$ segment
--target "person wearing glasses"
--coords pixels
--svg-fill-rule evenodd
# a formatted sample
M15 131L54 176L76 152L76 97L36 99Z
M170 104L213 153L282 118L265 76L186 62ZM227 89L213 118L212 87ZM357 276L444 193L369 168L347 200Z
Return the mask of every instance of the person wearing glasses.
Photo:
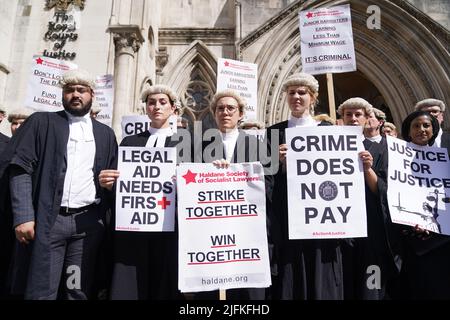
M444 119L444 114L446 107L443 101L437 99L429 98L420 101L415 105L414 109L417 111L424 111L428 112L437 119L440 127L438 134L433 145L433 146L446 148L450 156L450 133L444 132L442 128Z
M246 101L236 92L232 90L224 90L216 93L213 97L210 106L212 112L218 129L212 140L203 142L203 146L202 162L215 164L218 168L227 168L232 163L256 162L260 160L258 152L259 142L257 138L244 132L244 130L239 129L239 123L243 117L246 105ZM267 293L265 288L246 288L242 289L233 289L227 290L227 300L262 300L267 299ZM194 295L195 299L219 299L219 291L210 291L208 292L199 292ZM270 194L271 186L271 177L266 177L266 194ZM270 204L266 203L266 207ZM199 162L197 157L196 162Z

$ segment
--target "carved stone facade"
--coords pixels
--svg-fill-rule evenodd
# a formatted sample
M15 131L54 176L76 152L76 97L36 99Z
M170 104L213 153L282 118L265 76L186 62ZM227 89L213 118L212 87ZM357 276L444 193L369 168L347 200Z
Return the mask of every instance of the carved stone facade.
M45 9L50 10L55 7L56 7L57 10L61 10L65 11L68 10L69 6L72 5L81 9L82 10L84 9L85 1L86 0L46 0Z
M23 105L32 56L43 52L46 44L43 38L47 24L57 10L79 10L81 24L76 42L70 44L70 50L77 53L73 62L97 75L114 73L116 86L115 117L143 111L140 93L150 85L160 83L168 84L179 94L183 107L183 116L190 121L202 120L205 127L213 126L213 119L208 107L210 99L216 90L217 61L220 57L235 59L258 64L258 117L268 125L286 119L289 113L280 85L288 75L301 70L300 35L298 25L298 10L343 4L338 0L216 0L180 0L176 1L148 0L77 0L69 1L24 0L20 1L3 1L0 11L0 37L5 49L0 52L0 101L8 111ZM450 107L450 3L446 0L382 0L375 2L381 13L381 29L367 29L367 0L350 0L358 72L334 75L336 105L351 96L363 96L389 114L398 126L416 101L428 97L442 99ZM319 75L320 90L318 111L326 112L328 107L325 75ZM445 123L450 124L450 111L446 111ZM116 132L121 119L114 119ZM0 128L3 130L7 124L3 123Z

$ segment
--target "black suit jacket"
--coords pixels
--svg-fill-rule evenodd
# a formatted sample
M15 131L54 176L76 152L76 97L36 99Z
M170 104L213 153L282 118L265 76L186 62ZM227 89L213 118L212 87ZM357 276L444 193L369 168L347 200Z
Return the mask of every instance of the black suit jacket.
M448 149L447 150L450 157L450 133L446 132L443 132L441 139L441 143L440 147Z
M5 135L1 133L0 134L0 155L3 152L6 147L7 143L9 142L10 138Z

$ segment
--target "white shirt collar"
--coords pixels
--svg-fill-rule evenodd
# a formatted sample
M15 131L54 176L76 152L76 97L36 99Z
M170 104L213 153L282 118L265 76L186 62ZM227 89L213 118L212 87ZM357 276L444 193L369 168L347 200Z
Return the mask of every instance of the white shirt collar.
M317 121L313 119L311 115L308 115L304 117L298 118L291 115L288 121L288 127L294 127L313 126L317 126L318 124L318 122Z
M154 128L150 126L149 131L151 135L160 135L169 136L173 135L173 132L171 127L161 128Z
M366 137L366 139L373 142L380 143L382 139L382 136L380 135L376 135L378 136L370 137Z
M438 136L437 134L435 141L433 145L435 147L441 147L441 142L443 131L441 127L438 132Z
M236 128L232 130L225 133L223 132L221 132L223 142L224 141L231 141L237 139L237 138L239 134L239 130Z
M65 111L67 116L69 120L69 122L78 122L91 123L91 119L90 114L89 112L83 116L75 116L70 113L66 111Z
M75 116L66 111L65 111L67 115L69 123L69 138L76 140L80 140L82 139L86 141L90 141L94 140L92 121L89 113L83 116Z

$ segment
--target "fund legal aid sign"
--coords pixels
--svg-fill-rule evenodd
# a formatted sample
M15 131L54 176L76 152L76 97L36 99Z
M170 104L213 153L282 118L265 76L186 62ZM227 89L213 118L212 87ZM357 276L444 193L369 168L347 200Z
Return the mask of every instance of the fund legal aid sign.
M118 158L118 168L120 175L116 183L116 224L115 229L118 231L174 231L175 201L175 194L176 190L173 178L175 176L176 164L176 148L119 147Z
M218 289L223 289L253 287L268 287L271 283L266 226L265 190L263 169L260 163L233 164L227 169L217 169L213 164L193 164L181 163L177 170L178 208L179 242L179 289L184 292L208 291Z
M63 110L62 99L62 89L59 84L59 82L65 72L73 69L77 69L77 64L72 63L42 56L34 55L32 64L31 73L28 81L27 94L25 100L25 106L38 111L59 111Z
M367 227L364 176L362 164L357 154L364 149L362 142L362 128L358 126L328 126L326 127L304 127L290 128L286 130L286 141L288 145L287 161L288 213L289 239L341 238L367 237Z
M421 146L388 136L387 139L389 156L388 183L388 199L389 209L392 221L396 223L413 226L418 225L422 228L438 233L450 235L450 165L447 149L425 146Z
M351 20L350 5L345 5L301 11L299 12L301 47L301 55L303 71L310 74L337 73L356 71L356 62L353 39Z

